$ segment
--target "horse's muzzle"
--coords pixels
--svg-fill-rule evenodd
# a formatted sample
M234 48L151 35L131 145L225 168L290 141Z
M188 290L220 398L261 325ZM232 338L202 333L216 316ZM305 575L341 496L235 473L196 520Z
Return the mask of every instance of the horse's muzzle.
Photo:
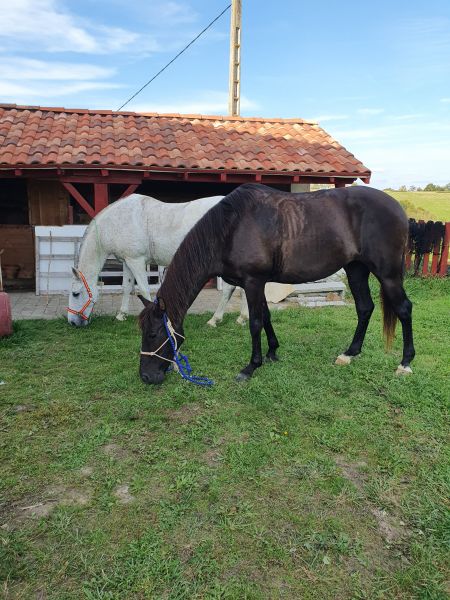
M146 384L155 384L153 385L161 384L164 380L164 374L163 372L159 372L151 375L144 373L141 374L141 380Z

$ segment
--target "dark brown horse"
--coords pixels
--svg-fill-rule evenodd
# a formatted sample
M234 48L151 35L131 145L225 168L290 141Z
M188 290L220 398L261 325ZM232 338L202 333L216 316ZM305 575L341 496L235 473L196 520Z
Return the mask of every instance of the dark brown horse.
M220 274L228 283L244 287L249 307L252 350L250 363L236 377L241 380L248 379L262 363L261 330L265 329L268 341L267 359L274 361L279 344L272 326L264 291L265 282L298 283L312 281L329 276L343 266L347 274L349 285L355 300L358 321L354 337L348 349L336 359L336 364L347 364L360 352L374 306L369 289L368 278L371 272L380 280L384 319L384 331L388 348L392 342L397 316L401 322L403 330L403 357L397 373L409 373L414 353L412 326L412 306L403 288L403 266L408 237L408 220L401 206L384 192L366 187L350 187L298 194L281 192L262 185L246 184L236 189L206 213L185 238L175 255L154 303L144 302L145 307L140 316L142 335L140 374L145 383L161 383L174 354L162 319L166 313L178 335L178 341L182 340L184 318L188 309L208 279Z

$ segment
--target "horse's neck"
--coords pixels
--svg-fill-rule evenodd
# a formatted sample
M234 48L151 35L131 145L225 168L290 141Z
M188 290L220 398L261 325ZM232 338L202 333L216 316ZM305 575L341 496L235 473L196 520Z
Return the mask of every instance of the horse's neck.
M98 234L92 226L87 231L81 246L78 263L78 268L86 278L91 287L97 287L98 276L101 271L107 256L107 254L102 247Z
M189 308L208 280L213 276L220 272L217 248L215 244L211 243L200 252L184 253L182 246L175 256L166 273L164 281L157 295L165 301L167 313L172 322L177 326L181 325ZM201 257L201 264L199 264L199 257Z

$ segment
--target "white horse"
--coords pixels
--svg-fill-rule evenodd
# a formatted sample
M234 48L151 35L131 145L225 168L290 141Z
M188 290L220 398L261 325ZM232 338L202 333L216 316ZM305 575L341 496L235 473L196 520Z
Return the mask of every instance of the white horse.
M144 195L133 194L112 204L99 213L90 223L82 240L77 268L72 268L73 276L68 311L68 321L77 326L88 325L90 316L99 294L98 277L108 256L112 254L123 261L123 296L120 310L116 318L123 321L128 313L130 296L133 290L135 280L142 295L151 301L150 291L146 271L146 264L169 265L178 247L188 232L207 211L221 200L224 196L216 196L183 203L165 203ZM223 293L219 306L208 324L214 326L222 320L225 307L236 287L223 283ZM248 318L248 309L244 293L242 296L241 313L237 321L243 325Z

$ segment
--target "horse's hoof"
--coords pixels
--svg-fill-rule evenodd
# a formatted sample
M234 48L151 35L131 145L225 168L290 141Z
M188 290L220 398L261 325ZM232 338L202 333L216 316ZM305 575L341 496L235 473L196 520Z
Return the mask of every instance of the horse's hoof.
M267 363L268 362L275 362L279 361L279 357L277 355L273 354L274 355L266 355L265 359Z
M249 380L251 377L251 375L240 372L235 378L235 379L237 382L241 382Z
M247 321L244 317L240 316L239 316L236 321L236 323L242 326L245 326Z
M217 321L213 318L208 321L207 320L207 325L211 326L212 327L217 327Z
M351 363L352 357L345 354L340 354L335 361L335 364L338 365L344 366L345 365L350 365Z
M116 320L121 321L125 321L127 318L127 314L119 312L116 316Z
M397 375L407 375L412 374L412 370L411 367L407 366L406 367L400 364L397 369L395 373Z

